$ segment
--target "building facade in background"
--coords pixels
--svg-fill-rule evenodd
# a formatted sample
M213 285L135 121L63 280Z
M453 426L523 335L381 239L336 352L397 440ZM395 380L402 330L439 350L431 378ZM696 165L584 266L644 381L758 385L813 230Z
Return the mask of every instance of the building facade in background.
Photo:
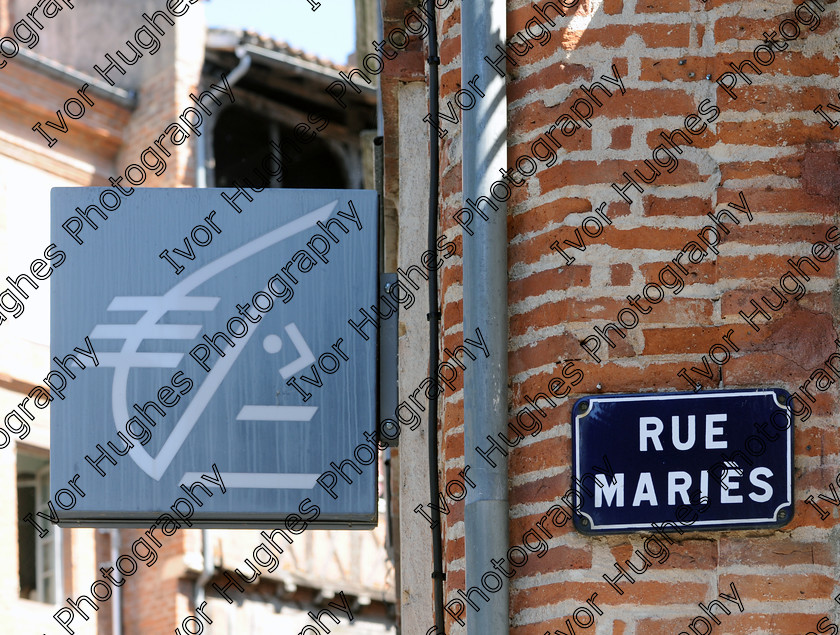
M145 172L143 187L263 187L253 165L272 150L285 155L283 180L272 179L268 187L372 188L372 140L376 129L375 90L367 86L346 98L353 107L345 111L324 91L346 69L254 33L206 28L202 3L180 3L168 14L164 2L33 3L1 0L0 31L4 37L0 95L0 267L28 291L23 314L13 317L11 296L6 295L0 338L0 410L10 413L49 372L49 279L36 279L37 290L20 278L52 242L49 233L51 187L127 185ZM166 541L153 568L143 567L96 610L83 601L70 627L75 633L172 634L203 600L215 634L298 632L343 592L355 620L332 628L333 632L394 633L394 570L384 522L374 531L310 531L285 550L278 567L241 591L231 588L232 605L212 589L227 582L226 574L243 567L260 535L256 531L184 530ZM71 598L91 597L91 584L142 534L142 530L59 529L49 522L49 409L25 424L29 429L0 450L0 469L5 485L0 496L0 531L6 539L0 554L0 631L7 633L66 632L51 616ZM206 116L198 133L187 140L166 129L189 107L198 107ZM232 101L210 87L237 70ZM318 135L301 139L295 127L308 120ZM190 98L208 90L222 100L203 99L203 108Z

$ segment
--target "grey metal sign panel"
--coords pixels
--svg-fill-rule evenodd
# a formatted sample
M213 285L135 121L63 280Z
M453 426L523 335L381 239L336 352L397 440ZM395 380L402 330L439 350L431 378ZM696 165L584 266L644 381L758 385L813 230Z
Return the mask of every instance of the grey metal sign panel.
M376 433L377 337L365 341L347 321L360 319L359 309L377 304L377 194L368 191L268 189L235 199L239 213L222 196L235 197L237 189L137 189L112 212L100 204L103 188L57 188L52 190L52 240L67 252L67 260L51 277L51 351L54 369L67 373L68 387L51 403L51 489L61 522L97 526L140 526L164 514L191 513L192 527L252 527L276 525L279 520L297 515L313 525L375 526L377 511L377 468L365 436ZM316 479L331 468L342 487L321 487ZM89 205L95 205L109 217L103 220ZM76 493L75 504L63 489ZM67 220L75 215L83 227Z

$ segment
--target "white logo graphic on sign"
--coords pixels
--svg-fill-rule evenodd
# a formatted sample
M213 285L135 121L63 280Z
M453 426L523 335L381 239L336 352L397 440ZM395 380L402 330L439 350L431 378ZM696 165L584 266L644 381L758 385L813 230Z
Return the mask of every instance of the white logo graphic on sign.
M114 298L108 307L107 311L144 311L136 324L99 324L90 333L91 339L124 341L121 350L113 353L99 352L100 366L114 368L112 391L112 410L115 428L129 419L127 386L131 368L177 368L185 355L181 353L138 352L143 340L193 340L201 333L202 325L158 324L166 313L180 311L213 311L222 298L187 295L213 277L254 255L284 240L327 220L337 205L336 200L251 241L205 265L178 283L162 296L119 296ZM209 372L157 455L153 458L141 445L136 445L128 452L138 467L155 480L160 480L250 339L262 322L250 328L233 349L228 348ZM316 483L317 473L258 473L221 472L226 488L312 489ZM284 406L249 404L242 407L237 416L237 422L309 422L318 410L318 406ZM315 358L296 325L292 321L283 328L300 356L279 370L284 379L315 362ZM280 336L272 334L264 339L263 346L267 353L277 353L283 345ZM181 483L194 481L201 473L186 472L181 479Z

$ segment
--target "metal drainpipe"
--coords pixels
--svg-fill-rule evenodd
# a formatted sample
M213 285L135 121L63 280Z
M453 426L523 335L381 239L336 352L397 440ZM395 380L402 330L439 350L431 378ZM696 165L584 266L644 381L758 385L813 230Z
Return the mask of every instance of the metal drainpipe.
M482 588L481 577L491 566L491 560L503 557L509 547L508 458L496 454L493 458L498 467L492 467L476 451L476 446L487 446L487 435L506 434L508 417L508 333L506 204L501 202L488 221L479 220L473 227L476 235L463 237L463 291L464 337L476 338L475 329L480 329L489 350L489 359L479 359L464 373L465 461L477 486L468 493L465 508L466 586ZM499 178L499 168L507 168L507 115L506 78L500 77L484 60L484 56L497 57L496 44L506 46L506 0L471 0L461 3L461 35L462 87L477 74L486 97L478 98L476 107L462 113L463 155L462 163L463 197L475 200L480 196L489 196L491 184ZM491 601L479 611L468 612L467 631L468 635L500 635L509 633L509 584L506 576L501 576L503 587L495 593L487 593Z
M199 606L204 602L206 597L205 586L212 578L215 572L215 566L213 559L212 546L208 538L208 530L201 529L203 564L203 570L195 582L195 605ZM215 114L208 118L207 123L201 126L202 135L197 146L196 165L196 188L207 188L207 161L208 151L207 142L209 135L206 127L215 123L216 116ZM251 58L243 47L237 47L236 54L240 60L238 64L227 76L228 83L231 88L246 74L251 65Z
M195 582L195 607L201 606L206 598L206 593L205 588L207 584L212 578L215 572L215 565L213 557L213 552L207 529L202 529L202 544L203 570Z
M114 595L112 618L112 635L122 635L122 587L114 585L113 595ZM115 563L120 556L119 550L120 546L120 530L115 528L109 529L110 547L110 554L111 562Z
M218 113L214 111L200 127L201 135L199 138L196 150L196 188L207 188L207 158L209 154L208 147L209 134L208 127L211 131L214 124ZM231 88L246 74L251 65L252 59L242 46L236 49L236 55L240 60L238 64L226 77L228 83Z

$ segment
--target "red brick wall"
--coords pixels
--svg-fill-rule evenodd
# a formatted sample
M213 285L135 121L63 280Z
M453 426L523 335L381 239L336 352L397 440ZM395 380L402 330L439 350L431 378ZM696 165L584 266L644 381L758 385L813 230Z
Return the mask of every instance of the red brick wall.
M205 24L202 5L198 5L189 13L176 21L174 28L162 23L167 27L166 46L149 60L137 93L138 97L137 106L125 130L125 141L117 158L117 176L123 176L129 164L141 164L141 154L149 147L166 163L165 171L158 177L158 158L150 154L146 156L147 166L152 165L155 169L145 168L147 178L141 187L170 187L195 186L195 157L197 145L204 139L189 130L190 138L178 145L172 144L172 132L164 135L164 130L173 123L183 124L179 117L187 106L195 106L188 96L192 93L198 95L204 56ZM154 143L157 139L172 156L168 156ZM221 84L221 77L211 77L208 82ZM222 104L227 105L228 101L226 95ZM124 179L123 187L130 186ZM213 104L213 113L219 110Z
M141 635L173 632L174 628L179 625L185 616L195 608L191 605L192 583L182 577L184 573L183 557L186 537L184 530L180 530L172 537L161 537L160 530L154 533L164 546L156 549L158 553L158 561L150 568L145 564L138 562L138 571L123 585L123 631L125 635ZM121 553L131 553L131 543L143 535L143 530L121 530Z
M0 0L0 33L5 34L8 28L11 26L10 21L10 15L9 4L8 0Z
M839 133L811 110L838 97L837 8L827 1L817 30L803 32L747 85L740 80L734 101L714 81L734 62L750 59L765 30L777 29L782 18L794 19L794 2L735 2L723 0L582 0L565 18L552 16L551 38L508 64L508 156L510 165L583 93L578 87L618 68L627 93L615 90L586 126L564 141L557 165L539 167L508 203L510 416L561 371L556 361L571 361L586 374L573 395L547 414L541 433L512 449L509 468L512 546L570 486L570 404L582 394L687 390L690 386L676 374L685 366L702 366L701 359L729 328L740 349L722 368L723 388L781 386L793 393L836 347L836 258L821 264L800 301L791 299L754 331L738 314L777 286L791 256L805 256L837 221L840 180L836 143ZM666 564L655 564L619 597L601 577L641 547L643 535L585 538L566 525L549 543L550 551L541 559L533 556L511 581L511 633L537 635L565 626L573 611L595 591L604 615L597 617L597 633L678 634L700 610L696 604L715 599L735 581L746 611L723 617L721 628L731 633L805 633L835 607L837 554L825 544L837 522L833 504L821 502L832 514L824 521L803 499L825 492L838 471L835 385L817 395L807 422L797 418L795 438L795 518L780 531L689 532L677 539ZM747 198L754 219L735 225L719 246L720 254L689 266L681 294L670 293L611 349L603 343L597 364L578 343L615 315L709 221L705 214L738 200L739 191ZM719 117L678 157L678 168L661 176L626 203L609 185L623 183L622 172L650 174L644 162L662 140L658 133L680 128L702 102L720 109ZM461 228L452 220L462 201L460 126L447 123L441 158L441 231L461 242ZM460 87L460 4L453 3L440 12L441 109ZM456 476L463 463L463 394L446 390L442 419L441 484ZM465 586L463 503L449 501L452 511L444 520L447 601ZM575 230L601 201L612 224L583 252L567 248L573 265L550 247L553 241L575 240ZM463 342L461 300L443 301L443 344L451 349ZM508 38L521 31L535 14L530 2L508 1ZM444 261L441 298L460 298L461 258ZM719 387L716 367L713 379L701 382L706 389ZM446 632L464 632L449 619Z

